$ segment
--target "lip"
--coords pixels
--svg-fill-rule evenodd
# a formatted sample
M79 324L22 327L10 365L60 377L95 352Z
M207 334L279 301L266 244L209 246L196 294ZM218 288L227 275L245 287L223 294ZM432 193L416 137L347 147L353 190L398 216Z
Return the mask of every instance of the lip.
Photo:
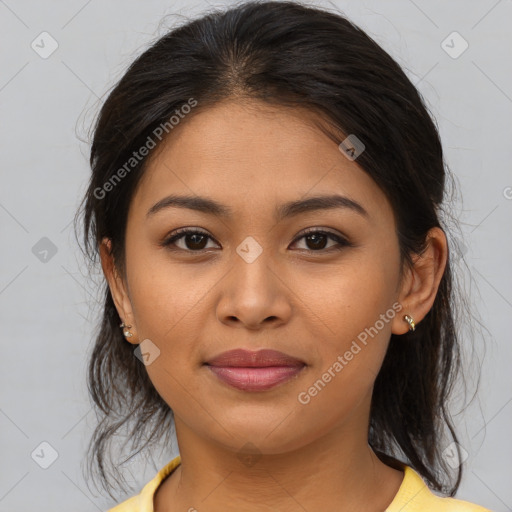
M256 351L251 351L243 349L235 349L223 353L209 360L205 364L212 373L223 382L235 388L245 391L262 391L272 388L289 380L298 374L306 365L303 361L284 353L278 351L267 349Z
M268 349L263 349L256 351L252 351L244 349L234 349L220 354L209 360L205 363L211 366L236 367L260 367L283 366L301 366L306 364L301 360L279 351Z

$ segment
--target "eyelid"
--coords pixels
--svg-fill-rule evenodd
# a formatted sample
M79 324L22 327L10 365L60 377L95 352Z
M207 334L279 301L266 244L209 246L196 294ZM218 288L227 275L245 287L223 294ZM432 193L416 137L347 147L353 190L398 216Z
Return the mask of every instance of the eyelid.
M307 228L299 233L294 239L292 243L293 244L310 234L317 234L326 235L337 242L338 245L327 249L316 250L318 251L304 249L308 252L312 254L316 253L321 254L327 254L337 250L340 250L346 247L354 247L353 243L349 241L348 237L336 231L332 231L330 228L315 227L311 228Z
M347 237L337 232L333 232L330 228L314 227L310 227L300 232L292 241L292 245L296 243L309 234L319 234L326 235L337 242L339 246L326 249L315 250L303 249L310 253L329 253L335 250L354 246L354 244L349 241ZM175 242L182 239L188 234L200 234L218 243L209 233L201 228L193 227L184 227L176 230L164 238L164 239L159 245L170 249L184 252L201 254L207 250L204 249L195 251L172 247Z
M159 245L165 247L169 247L175 242L179 240L189 234L200 234L205 236L218 243L208 232L200 228L192 227L184 227L173 231L167 236L163 240ZM198 253L202 251L184 251L187 252ZM177 250L181 250L178 247Z
M345 239L348 243L347 237L346 237L342 234L336 231L334 231L330 228L318 227L311 227L305 229L298 233L297 238L296 236L295 240L300 237L313 233L317 233L326 234L334 236Z

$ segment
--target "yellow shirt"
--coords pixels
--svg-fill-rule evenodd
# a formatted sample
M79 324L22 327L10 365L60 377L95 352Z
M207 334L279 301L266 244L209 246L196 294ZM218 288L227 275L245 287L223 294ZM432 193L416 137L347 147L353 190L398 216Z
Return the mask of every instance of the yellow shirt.
M448 497L440 497L432 493L418 473L411 466L404 465L404 478L400 487L392 502L384 512L491 512L490 510L469 502ZM154 512L153 497L159 485L182 461L178 455L159 471L155 477L144 486L141 492L107 511L108 512Z

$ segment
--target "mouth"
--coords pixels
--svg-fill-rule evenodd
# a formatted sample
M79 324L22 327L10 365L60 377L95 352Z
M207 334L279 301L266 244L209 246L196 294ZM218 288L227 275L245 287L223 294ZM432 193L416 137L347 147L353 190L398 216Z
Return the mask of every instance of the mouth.
M254 352L242 349L236 349L221 354L207 361L205 365L211 373L224 383L242 391L262 391L270 389L291 379L297 375L306 367L306 363L296 358L278 351L266 349Z

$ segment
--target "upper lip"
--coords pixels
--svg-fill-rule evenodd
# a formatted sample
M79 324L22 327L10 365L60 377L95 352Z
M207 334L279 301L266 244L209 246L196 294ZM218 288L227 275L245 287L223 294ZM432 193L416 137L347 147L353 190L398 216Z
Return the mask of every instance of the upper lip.
M256 351L252 351L244 349L234 349L222 353L206 361L206 364L213 366L246 367L261 367L284 366L302 366L306 364L303 361L287 354L275 350L267 349L263 349Z

